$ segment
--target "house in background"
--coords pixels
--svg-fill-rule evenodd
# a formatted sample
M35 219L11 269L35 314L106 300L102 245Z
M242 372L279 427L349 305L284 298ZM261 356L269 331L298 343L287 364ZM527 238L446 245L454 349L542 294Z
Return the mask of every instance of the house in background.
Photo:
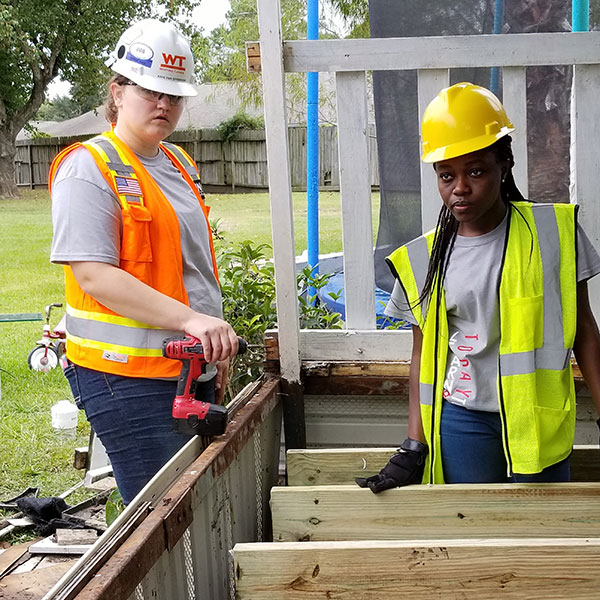
M239 96L238 85L228 83L206 84L197 85L198 95L194 97L188 97L176 131L195 129L214 129L223 122L231 118L240 110L254 117L263 117L263 105L257 107L250 104L244 106ZM102 105L96 109L74 118L59 122L51 121L32 122L32 125L39 131L54 137L65 137L100 133L108 128ZM320 79L320 96L319 121L323 124L336 124L335 100L335 82L332 76L323 73ZM303 94L295 94L289 93L288 115L289 123L295 125L306 125L306 101ZM20 140L28 139L32 136L23 129L16 138ZM369 102L371 121L374 121L372 101Z

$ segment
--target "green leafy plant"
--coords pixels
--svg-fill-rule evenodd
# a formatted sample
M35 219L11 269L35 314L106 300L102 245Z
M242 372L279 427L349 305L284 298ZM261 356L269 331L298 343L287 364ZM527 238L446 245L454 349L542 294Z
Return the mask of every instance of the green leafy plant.
M237 135L240 130L257 130L264 129L264 119L260 117L252 117L242 110L240 110L232 117L224 121L218 125L217 130L224 141L230 141L236 138Z
M228 397L232 397L241 389L259 376L264 358L264 331L274 326L276 319L274 270L272 262L266 259L266 250L270 247L265 244L254 245L251 241L247 240L234 247L224 247L217 255L223 299L224 319L230 323L239 336L246 340L250 347L246 353L235 358L232 365L228 387Z
M107 526L111 525L125 509L121 494L117 488L115 488L108 497L105 508L105 518Z
M340 313L330 311L326 306L319 298L319 292L329 281L333 275L332 273L322 274L317 274L313 273L313 268L307 265L298 274L297 279L298 287L299 309L300 327L307 329L338 329L342 328L344 323ZM333 300L337 300L341 295L341 289L337 292L329 292L328 294Z
M246 240L234 246L229 246L226 241L226 237L220 229L220 223L213 222L211 226L217 234L215 239L220 280L223 298L224 319L231 324L238 335L247 341L250 347L246 353L235 358L232 363L227 392L229 400L246 385L260 377L265 356L264 335L266 330L276 325L275 284L273 263L267 256L270 252L270 246L266 244L255 245L252 241ZM331 278L332 274L312 275L310 267L305 267L298 275L299 320L301 328L340 328L344 325L339 313L331 312L314 296L307 297L308 289L321 290ZM341 291L329 293L334 298L338 298Z
M404 320L387 316L378 321L377 325L377 329L397 330L410 328L410 323ZM379 305L385 309L386 303L382 301L379 301Z

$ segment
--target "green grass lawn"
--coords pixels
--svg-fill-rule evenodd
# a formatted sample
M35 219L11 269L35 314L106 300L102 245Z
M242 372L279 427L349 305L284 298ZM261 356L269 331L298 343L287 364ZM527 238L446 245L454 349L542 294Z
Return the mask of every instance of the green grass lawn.
M266 243L272 246L269 197L267 193L255 193L251 194L208 194L207 202L211 208L210 217L211 221L219 220L219 229L223 231L227 240L234 244L246 239L249 239L256 243ZM320 254L342 251L342 231L340 201L340 195L336 192L320 192L319 199ZM300 255L306 248L306 194L302 192L293 192L295 242L296 254ZM376 235L379 211L379 193L374 193L372 197L374 240Z
M0 356L1 380L0 423L0 500L13 496L30 486L40 487L40 497L60 494L82 479L83 473L72 468L74 447L88 444L89 427L83 415L79 416L76 441L65 441L55 433L51 426L51 406L59 400L71 398L71 392L59 368L46 375L27 369L27 355L41 336L43 322L22 322L18 323L0 323ZM49 212L50 206L46 191L26 192L21 198L10 200L0 199L0 313L42 313L46 304L64 301L62 269L49 263L49 253L52 228ZM17 534L9 541L18 542L21 534Z
M29 486L40 486L40 496L58 495L82 479L83 473L71 467L74 447L87 445L90 427L80 412L76 441L63 441L51 427L50 407L59 400L71 398L70 389L59 368L45 375L27 368L27 355L41 335L42 322L21 322L17 323L0 323L0 361L2 394L0 404L0 500L13 496ZM23 192L19 199L0 199L0 313L42 313L46 304L64 301L62 268L49 263L52 230L49 199L45 190ZM219 227L228 243L235 244L246 239L271 245L271 234L268 193L231 195L211 193L207 200L211 208L211 220L220 219ZM320 211L321 253L327 253L342 250L340 206L339 193L328 192L320 194ZM299 255L306 247L306 220L305 193L294 193L294 223L296 235L296 251ZM373 216L376 224L379 204L379 194L373 194ZM56 323L62 312L58 310L52 324Z

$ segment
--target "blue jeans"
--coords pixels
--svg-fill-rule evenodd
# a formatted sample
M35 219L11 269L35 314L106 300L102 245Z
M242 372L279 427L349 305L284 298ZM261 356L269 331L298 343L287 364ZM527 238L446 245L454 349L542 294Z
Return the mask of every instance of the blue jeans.
M501 419L499 413L486 412L471 410L443 401L441 427L441 446L444 481L448 483L500 483L515 482L520 483L565 482L570 480L569 458L553 465L536 474L520 474L514 473L509 477L507 473L507 464L503 448Z
M96 371L69 363L64 372L70 384L76 404L85 411L88 421L103 444L111 461L116 482L125 504L129 503L162 466L192 437L173 430L172 407L176 392L177 381L127 377ZM205 401L214 401L214 379L197 386L196 396Z

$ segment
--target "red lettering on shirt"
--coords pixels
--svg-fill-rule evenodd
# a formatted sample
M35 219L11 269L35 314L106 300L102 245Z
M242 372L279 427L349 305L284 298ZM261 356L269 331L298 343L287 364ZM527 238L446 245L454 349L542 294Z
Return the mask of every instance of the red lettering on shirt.
M466 346L460 345L462 346L458 346L457 349L458 350L462 352L469 352L473 351L474 348L471 346Z
M467 373L464 371L461 372L460 380L472 380L471 376Z
M459 393L463 395L467 398L469 398L471 393L472 393L472 390L462 390L457 388L455 393Z
M461 366L466 368L466 367L470 366L468 365L470 364L468 359L461 359L460 362Z
M478 334L474 335L470 335L472 336L464 335L465 339L473 339L478 340Z

